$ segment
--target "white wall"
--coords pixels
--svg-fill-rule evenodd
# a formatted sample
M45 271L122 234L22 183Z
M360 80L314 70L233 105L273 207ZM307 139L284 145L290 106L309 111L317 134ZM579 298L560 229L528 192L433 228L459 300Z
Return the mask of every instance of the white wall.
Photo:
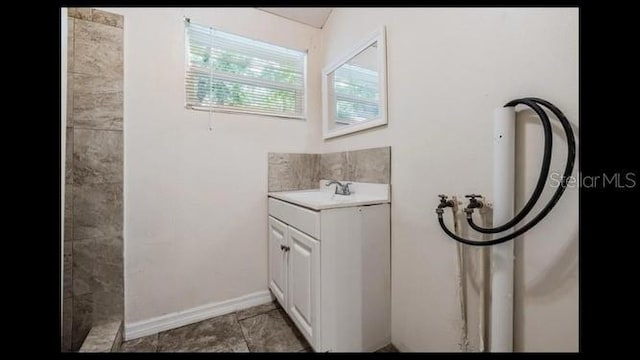
M335 9L322 31L250 8L217 9L111 8L105 10L125 15L124 44L125 67L124 94L125 178L125 322L130 323L267 289L266 210L267 152L337 151L392 145L392 304L392 340L401 350L428 351L457 351L459 317L456 304L454 243L439 230L434 211L438 193L461 194L476 192L491 196L491 115L494 108L515 97L536 95L559 105L576 127L578 98L577 9ZM299 49L310 48L308 122L247 115L214 114L214 131L208 132L208 113L184 110L183 79L184 63L183 16L236 33ZM517 350L577 350L577 190L570 189L546 220L529 233L518 248L516 343ZM322 142L320 103L320 69L384 23L388 27L389 127ZM518 183L520 203L531 192L541 159L540 125L532 120L518 130L526 155L519 163L523 174ZM561 136L554 138L554 169L562 168L564 143Z
M455 281L455 243L439 229L434 210L440 193L455 194L481 193L491 198L492 182L492 110L512 99L525 96L541 97L557 105L578 129L578 9L540 9L447 9L443 8L401 9L360 9L336 8L321 31L324 64L331 63L383 24L387 26L389 127L322 142L320 121L314 123L314 150L337 151L392 145L392 342L403 351L458 351L459 319ZM515 350L531 351L577 351L578 345L577 247L578 198L576 188L568 190L549 216L517 243ZM542 153L541 127L537 120L520 117L519 142L517 193L520 208L537 180ZM553 169L562 171L566 149L563 136L555 133Z
M214 114L214 130L208 131L208 113L184 109L184 39L183 16L191 17L192 21L215 26L228 31L300 50L309 49L310 68L318 68L313 59L319 59L313 40L320 30L251 8L174 9L168 8L109 8L104 10L124 15L124 109L125 167L124 171L125 245L125 320L128 324L210 303L222 301L267 289L267 212L266 201L268 152L302 152L315 134L307 124L320 122L319 74L309 75L308 121L246 115Z

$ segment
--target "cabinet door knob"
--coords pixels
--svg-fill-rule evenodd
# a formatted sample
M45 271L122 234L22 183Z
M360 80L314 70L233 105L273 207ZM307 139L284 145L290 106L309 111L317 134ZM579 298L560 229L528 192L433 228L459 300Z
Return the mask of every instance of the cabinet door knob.
M280 246L281 250L285 250L286 246L284 245L282 245Z
M286 252L288 252L290 249L290 247L288 246L282 246L283 250Z

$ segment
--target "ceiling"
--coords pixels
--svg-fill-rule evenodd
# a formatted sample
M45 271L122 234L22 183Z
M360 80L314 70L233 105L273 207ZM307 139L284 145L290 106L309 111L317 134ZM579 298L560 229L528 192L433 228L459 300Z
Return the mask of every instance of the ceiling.
M291 7L286 8L284 7L259 7L258 9L283 17L295 21L318 28L322 28L329 16L333 8L319 8L303 7L299 8Z

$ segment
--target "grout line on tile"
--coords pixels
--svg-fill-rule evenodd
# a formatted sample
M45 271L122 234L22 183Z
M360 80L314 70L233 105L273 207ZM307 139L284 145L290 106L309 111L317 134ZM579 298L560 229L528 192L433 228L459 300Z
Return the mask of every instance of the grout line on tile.
M84 125L76 126L74 124L74 129L84 130L103 131L122 132L123 132L123 129L102 128L97 127L83 126Z
M246 317L242 319L237 318L237 310L236 312L233 313L236 315L236 317L237 321L238 319L238 322L253 318L257 316L266 314L276 310L278 310L281 308L279 307L274 308L276 309L272 309L265 312L256 314Z
M156 353L160 352L159 351L159 344L160 346L159 339L159 332L155 334L156 338L156 345L154 351Z
M240 331L241 333L246 346L249 351L249 353L253 352L246 337L244 333L244 330L241 324L240 325L240 321L237 316L237 312L234 312L234 317L239 327L240 327ZM246 320L248 318L246 318L242 320Z

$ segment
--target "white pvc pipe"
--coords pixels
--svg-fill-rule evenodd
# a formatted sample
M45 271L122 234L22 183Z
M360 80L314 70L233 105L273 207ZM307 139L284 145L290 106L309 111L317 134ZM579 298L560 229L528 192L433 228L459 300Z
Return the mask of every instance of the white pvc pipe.
M514 241L491 246L491 309L490 352L513 352L513 298L514 276ZM493 210L493 227L499 226L510 220L514 216L515 148L515 107L498 108L494 112L494 144L493 195L494 199ZM495 234L494 238L501 237L513 231L508 230L501 233Z

